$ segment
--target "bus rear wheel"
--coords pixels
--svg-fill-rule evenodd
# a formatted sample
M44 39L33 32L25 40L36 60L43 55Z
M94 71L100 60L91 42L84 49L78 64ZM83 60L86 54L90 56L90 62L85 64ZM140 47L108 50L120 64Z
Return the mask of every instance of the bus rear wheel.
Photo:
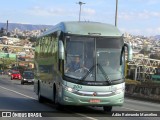
M105 112L111 112L112 110L112 106L103 106L104 113Z

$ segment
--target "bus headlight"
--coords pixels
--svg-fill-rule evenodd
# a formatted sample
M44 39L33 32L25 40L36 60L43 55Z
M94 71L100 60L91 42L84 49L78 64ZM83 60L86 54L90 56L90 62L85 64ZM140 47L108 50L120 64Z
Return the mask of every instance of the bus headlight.
M125 91L121 88L122 89L118 89L114 92L117 94L124 92Z
M124 92L124 87L123 86L121 87L113 86L112 88L112 92L115 92L113 93L118 94Z
M73 90L73 89L68 87L67 90L67 91L72 92Z
M72 88L64 85L62 85L64 89L68 91L69 92L74 92L77 91Z

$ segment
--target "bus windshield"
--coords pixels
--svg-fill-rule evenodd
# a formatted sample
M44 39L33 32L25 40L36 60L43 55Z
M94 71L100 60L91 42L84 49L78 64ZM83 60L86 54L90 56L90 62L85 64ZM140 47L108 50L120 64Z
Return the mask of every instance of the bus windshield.
M123 43L122 38L115 38L95 37L86 37L74 36L70 36L70 39L66 39L65 44L66 42L66 54L64 68L65 72L65 76L72 78L76 80L89 81L110 81L114 80L121 79L123 74L122 69L122 65L120 65L120 61L121 51Z

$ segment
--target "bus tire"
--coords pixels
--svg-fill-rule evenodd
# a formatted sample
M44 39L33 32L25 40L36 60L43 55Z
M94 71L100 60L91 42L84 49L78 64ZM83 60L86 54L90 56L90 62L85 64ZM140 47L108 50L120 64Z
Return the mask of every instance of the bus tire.
M111 112L112 110L112 106L103 106L104 113L105 112Z
M24 85L24 81L21 81L21 84Z
M43 103L44 102L44 98L41 96L40 85L38 83L38 99L39 103Z
M55 105L59 104L58 100L58 96L56 88L54 88L54 104L57 104Z
M56 104L55 98L56 99L55 97L56 91L55 83L53 86L53 103Z
M57 111L58 110L62 110L63 108L63 106L59 103L58 98L57 89L56 91L56 86L54 84L54 103L56 106Z

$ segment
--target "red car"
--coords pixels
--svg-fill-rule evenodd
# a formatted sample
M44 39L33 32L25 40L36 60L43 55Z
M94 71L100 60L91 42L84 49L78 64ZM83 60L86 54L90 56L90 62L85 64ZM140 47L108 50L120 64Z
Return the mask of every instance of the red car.
M21 80L22 78L22 77L19 71L12 71L11 76L11 80L16 79L17 79Z

